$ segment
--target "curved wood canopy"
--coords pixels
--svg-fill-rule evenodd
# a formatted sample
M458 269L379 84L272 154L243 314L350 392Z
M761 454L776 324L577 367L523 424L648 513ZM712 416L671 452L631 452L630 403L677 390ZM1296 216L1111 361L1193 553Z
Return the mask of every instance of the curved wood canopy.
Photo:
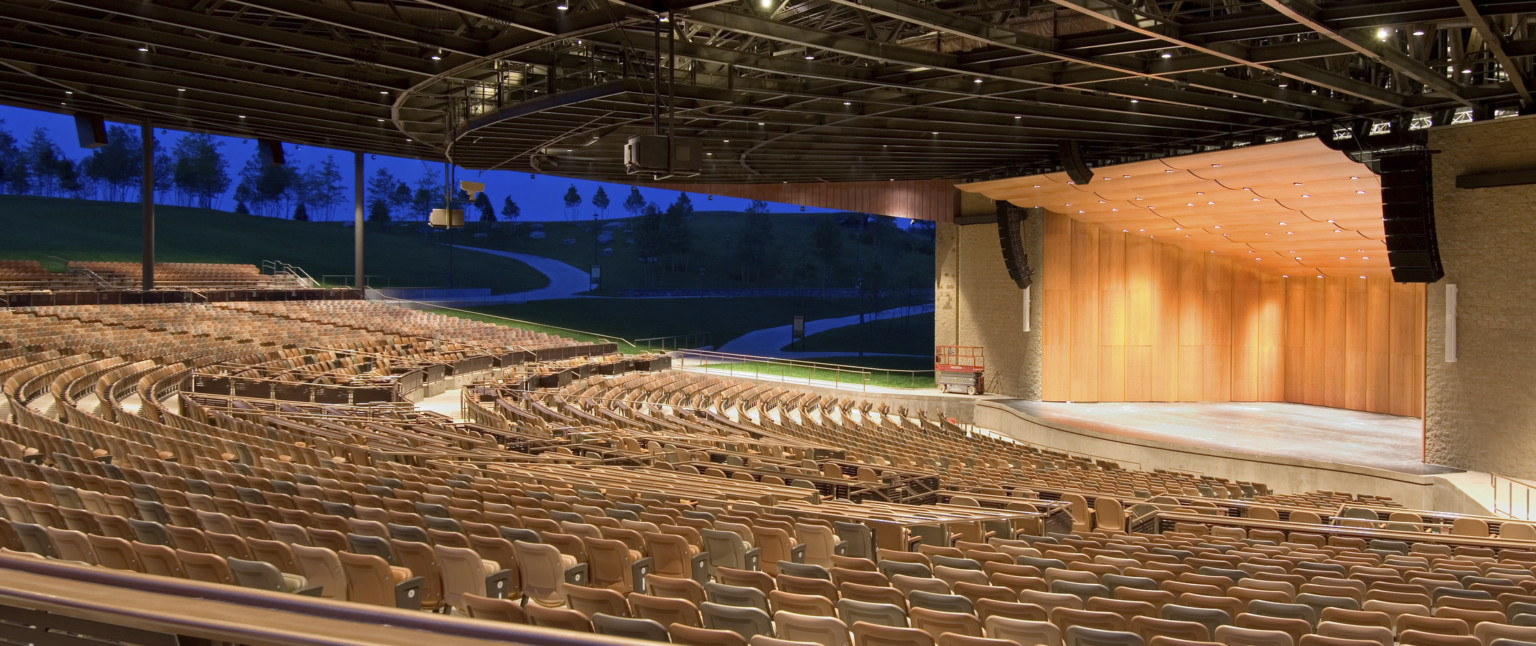
M1097 168L1091 185L1076 185L1062 172L959 185L959 189L1029 208L1042 208L1110 229L1142 235L1188 249L1209 252L1250 262L1268 272L1283 275L1390 277L1382 219L1379 177L1363 164L1313 138Z

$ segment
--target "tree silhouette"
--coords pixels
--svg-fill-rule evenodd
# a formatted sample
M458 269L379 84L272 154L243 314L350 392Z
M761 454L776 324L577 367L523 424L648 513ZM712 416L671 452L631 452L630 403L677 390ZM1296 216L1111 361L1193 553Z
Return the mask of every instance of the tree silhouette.
M212 208L228 187L229 183L228 166L219 149L222 144L206 134L194 133L182 136L173 147L172 154L174 161L172 176L177 191L183 198L183 203L204 208Z
M302 201L297 204L293 213L293 221L309 222L309 218L307 210L304 203Z
M569 217L574 220L577 215L577 210L582 202L582 198L572 183L562 198Z
M610 200L603 187L599 186L592 198L592 204L604 218L607 216L607 212L610 205Z
M509 195L505 197L501 210L501 215L509 220L514 220L520 216L520 208L512 199Z
M629 194L623 203L623 208L633 217L641 215L647 205L645 200L637 187L631 187Z
M85 159L85 175L107 189L105 199L113 201L129 199L137 194L135 190L142 174L141 157L142 143L138 134L127 128L115 125L108 128L106 145L94 150Z
M479 192L476 197L473 204L480 212L480 216L479 220L484 223L492 223L496 221L495 209L486 192Z

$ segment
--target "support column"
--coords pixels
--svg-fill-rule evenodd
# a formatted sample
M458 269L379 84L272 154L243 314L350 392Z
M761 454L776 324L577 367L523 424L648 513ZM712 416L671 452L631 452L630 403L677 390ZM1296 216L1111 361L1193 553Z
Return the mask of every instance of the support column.
M363 152L354 152L354 286L358 289L364 289L364 183L364 169Z
M154 189L154 168L153 164L154 144L153 125L147 119L141 126L142 162L141 200L143 211L142 238L142 290L147 291L154 289L155 238Z

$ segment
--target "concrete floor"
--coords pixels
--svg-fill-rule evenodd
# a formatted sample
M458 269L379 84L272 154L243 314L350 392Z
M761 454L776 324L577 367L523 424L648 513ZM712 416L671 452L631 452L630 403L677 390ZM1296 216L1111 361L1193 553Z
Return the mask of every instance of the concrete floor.
M1308 405L1283 403L1070 403L1005 400L1003 404L1044 421L1118 435L1184 445L1364 466L1412 474L1440 474L1460 470L1422 462L1422 424L1421 419Z

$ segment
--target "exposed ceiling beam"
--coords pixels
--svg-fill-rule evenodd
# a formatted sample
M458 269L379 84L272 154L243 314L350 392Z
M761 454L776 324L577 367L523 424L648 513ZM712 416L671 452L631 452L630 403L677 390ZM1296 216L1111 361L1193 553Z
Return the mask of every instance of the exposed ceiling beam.
M1529 108L1533 106L1533 100L1530 88L1530 82L1523 70L1511 57L1506 50L1503 36L1495 31L1472 0L1457 0L1475 30L1480 34L1486 45L1508 77L1512 86L1519 95L1523 106Z

